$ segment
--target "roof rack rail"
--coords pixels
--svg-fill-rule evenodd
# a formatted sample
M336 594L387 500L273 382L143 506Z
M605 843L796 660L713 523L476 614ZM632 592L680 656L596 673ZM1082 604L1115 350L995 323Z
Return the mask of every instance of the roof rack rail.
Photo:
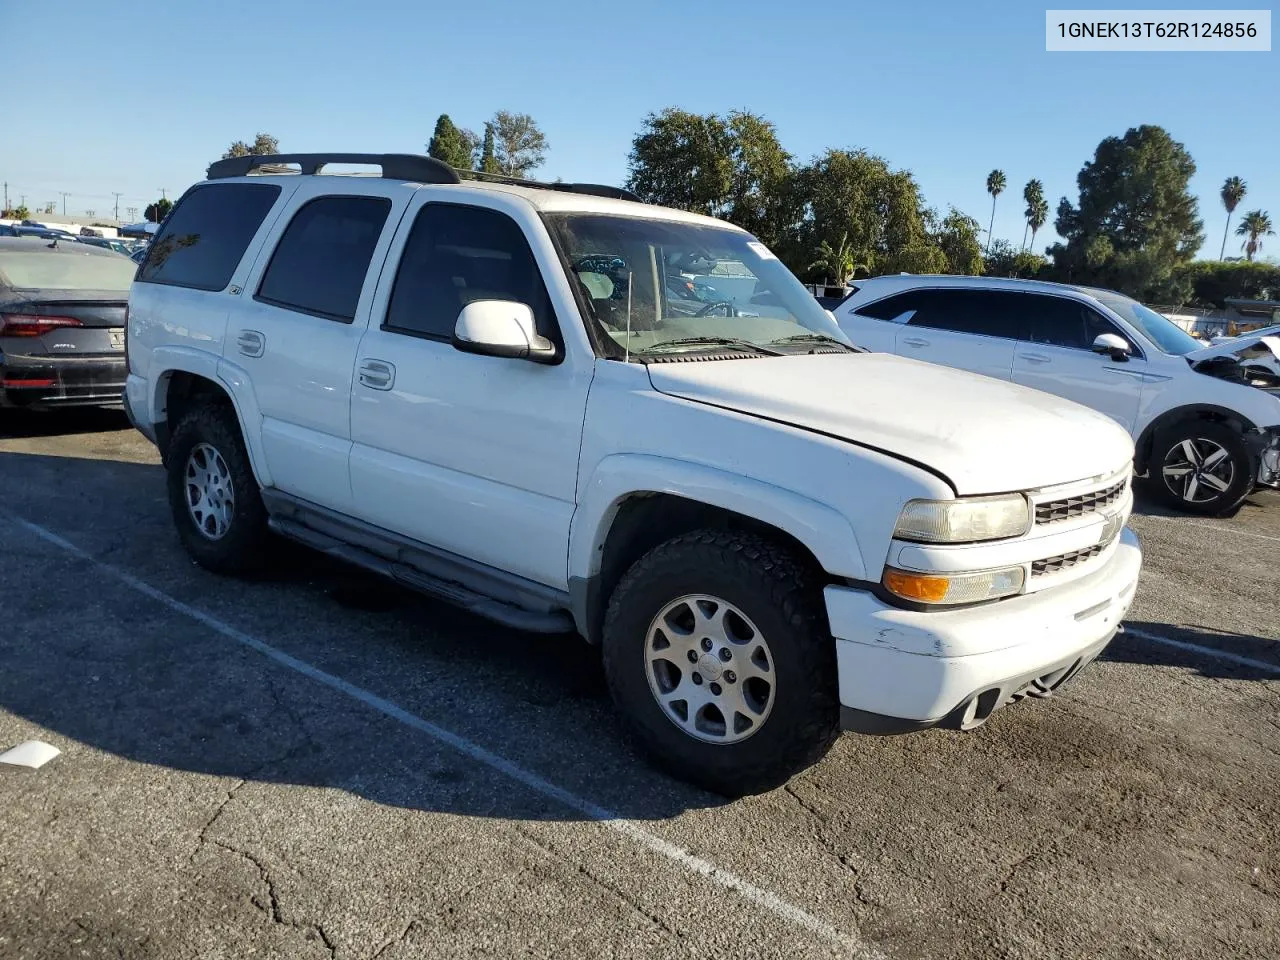
M464 179L470 179L538 189L547 189L636 202L642 202L636 194L623 188L589 183L574 183L538 181L506 175L472 170L458 170L457 173Z
M210 180L249 175L256 168L297 164L304 175L318 174L327 164L366 164L380 166L382 178L428 183L456 184L460 182L459 174L445 163L425 155L403 154L326 153L298 153L294 154L254 155L221 159L209 165L205 176ZM293 171L281 170L282 174Z

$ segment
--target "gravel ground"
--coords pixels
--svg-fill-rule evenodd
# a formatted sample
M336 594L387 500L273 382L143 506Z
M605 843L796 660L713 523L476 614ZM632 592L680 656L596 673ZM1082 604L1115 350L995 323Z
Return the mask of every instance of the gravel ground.
M623 740L604 691L598 659L580 640L509 632L289 547L271 577L249 583L217 578L192 566L173 535L156 452L111 411L25 419L0 411L0 576L0 747L38 737L64 752L38 772L0 767L0 958L614 956L951 958L1276 957L1280 897L1280 495L1260 494L1229 520L1191 520L1142 504L1134 520L1147 563L1128 629L1089 670L1053 700L1002 709L979 731L890 738L843 737L825 761L776 792L728 804L651 771Z

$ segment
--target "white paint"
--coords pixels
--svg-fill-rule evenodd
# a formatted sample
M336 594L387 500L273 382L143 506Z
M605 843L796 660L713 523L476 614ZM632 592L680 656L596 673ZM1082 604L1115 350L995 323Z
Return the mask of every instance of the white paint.
M58 749L49 744L36 740L31 740L22 743L0 754L0 763L37 769L41 767L60 753Z
M885 960L880 952L768 890L691 853L611 811L561 787L462 736L415 715L392 702L280 650L216 618L169 595L121 569L98 560L83 549L43 527L17 516L10 515L13 521L41 539L85 561L139 593L237 643L259 653L282 666L349 697L437 741L604 826L688 870L742 896L747 901L770 912L847 951L847 956L860 960Z
M1140 639L1196 653L1227 662L1280 676L1280 665L1243 656L1218 649L1162 636L1131 627L1125 627L1125 633Z

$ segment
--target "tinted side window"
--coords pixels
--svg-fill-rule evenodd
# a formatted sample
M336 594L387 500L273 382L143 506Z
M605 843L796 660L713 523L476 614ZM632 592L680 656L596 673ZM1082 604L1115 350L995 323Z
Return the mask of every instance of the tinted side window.
M214 291L225 288L251 240L281 192L277 184L230 183L195 187L180 199L151 245L136 278L141 281Z
M1039 295L1025 295L1024 320L1027 330L1026 339L1035 343L1088 350L1097 336L1106 332L1124 336L1114 325L1084 303L1059 297Z
M1017 338L1022 330L1019 321L1018 295L992 291L955 289L922 291L915 313L909 321L910 325L992 337Z
M389 329L449 341L461 310L470 301L488 299L517 301L531 306L539 334L561 345L548 293L531 250L518 224L504 213L484 208L431 202L420 210L410 231L397 272L384 326Z
M920 298L920 291L910 291L885 298L855 309L856 315L885 320L894 320L908 310L916 309Z
M256 299L287 308L342 322L352 321L376 245L392 205L388 198L334 196L311 200L297 212L279 240L259 287Z

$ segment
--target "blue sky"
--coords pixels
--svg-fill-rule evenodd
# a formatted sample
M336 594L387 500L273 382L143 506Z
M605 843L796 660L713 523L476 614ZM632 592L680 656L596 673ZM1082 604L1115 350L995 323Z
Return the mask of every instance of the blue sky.
M477 130L497 108L531 113L547 133L552 150L538 176L617 183L625 179L628 148L646 113L671 105L698 112L750 109L775 122L785 148L802 161L828 147L864 147L915 173L928 203L943 211L951 204L987 224L986 173L1003 168L1010 184L997 206L995 235L1020 244L1023 232L1021 189L1031 176L1044 181L1052 212L1062 194L1075 198L1075 175L1101 139L1145 122L1164 126L1189 149L1199 167L1191 187L1200 199L1209 255L1217 256L1225 218L1217 193L1225 176L1241 175L1250 185L1243 209L1264 208L1280 221L1280 128L1274 121L1280 69L1279 53L1045 53L1043 5L1024 3L926 3L649 1L643 4L523 3L444 4L403 0L176 3L0 0L0 35L19 64L4 74L5 135L0 142L0 176L31 205L68 193L67 212L110 211L113 191L122 191L121 209L185 190L231 142L268 130L289 150L422 151L439 112ZM1036 247L1053 241L1052 216Z

